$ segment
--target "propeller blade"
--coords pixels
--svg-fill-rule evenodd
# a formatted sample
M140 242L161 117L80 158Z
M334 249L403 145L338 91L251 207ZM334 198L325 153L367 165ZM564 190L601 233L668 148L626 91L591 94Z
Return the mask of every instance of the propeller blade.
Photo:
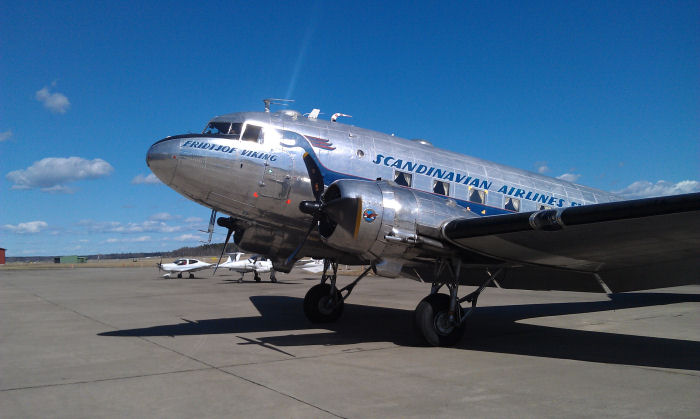
M291 262L297 255L305 243L311 233L318 223L318 220L315 213L314 218L307 231L303 239L294 250L286 260L286 265L289 265Z
M311 183L313 194L316 200L316 202L320 202L325 187L324 182L323 176L318 166L314 160L309 153L304 153L303 160L307 169Z
M313 216L312 221L303 239L285 261L288 266L296 257L307 240L314 228L318 226L319 221L323 215L323 205L321 199L325 188L323 174L312 156L307 151L303 156L303 160L308 172L315 201L302 201L299 206L300 211Z
M214 269L212 276L214 276L217 270L222 258L224 253L225 253L226 247L228 243L233 232L233 228L229 228L227 232L227 235L218 261L217 264Z

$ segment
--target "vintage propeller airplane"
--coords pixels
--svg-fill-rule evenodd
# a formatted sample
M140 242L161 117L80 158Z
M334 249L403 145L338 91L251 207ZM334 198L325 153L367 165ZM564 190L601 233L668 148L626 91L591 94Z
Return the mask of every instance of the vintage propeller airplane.
M214 265L195 259L180 258L171 263L162 263L162 261L156 264L159 270L168 272L162 277L166 278L170 278L172 274L177 274L177 278L182 278L183 273L189 273L189 278L191 279L195 277L194 272L210 268Z
M213 118L201 134L176 135L159 140L148 149L147 162L153 173L164 183L195 202L230 216L217 218L217 224L227 229L226 244L232 236L240 248L269 257L276 271L289 272L297 259L306 256L327 260L320 284L311 287L304 300L304 313L313 322L333 322L342 315L344 301L370 269L384 277L404 276L433 284L430 293L415 309L414 324L420 335L431 345L453 345L460 339L479 296L486 287L617 292L698 283L700 268L700 193L628 201L610 193L437 148L425 140L410 140L339 123L335 113L329 121L319 119L317 108L306 116L292 110L270 112L271 99L266 99L264 112L239 112ZM336 286L337 264L370 265L356 280L339 290ZM459 286L478 285L475 291L460 297Z

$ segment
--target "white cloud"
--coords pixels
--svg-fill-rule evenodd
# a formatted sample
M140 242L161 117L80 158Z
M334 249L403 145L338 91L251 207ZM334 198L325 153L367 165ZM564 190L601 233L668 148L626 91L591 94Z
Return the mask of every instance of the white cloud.
M75 192L75 190L64 185L57 185L50 187L46 188L42 188L40 189L44 192L51 193L58 193L71 194ZM27 189L25 188L15 188L13 185L13 189Z
M152 173L145 176L141 174L140 174L133 178L131 182L133 184L162 184L162 182Z
M570 182L575 182L582 176L579 174L570 173L566 173L556 177L559 179L564 180Z
M110 238L106 239L103 243L128 243L147 242L152 240L153 239L149 236L139 236L141 237L133 238L124 238L120 239L116 238Z
M7 224L3 226L3 229L19 234L33 234L40 233L44 229L48 227L47 223L43 221L32 221L30 222L20 223L16 225Z
M1 132L0 135L0 142L6 141L12 137L13 133L11 130L7 130L9 131Z
M148 220L159 221L165 221L173 219L177 217L170 214L166 212L162 212L151 215Z
M51 92L49 87L45 86L45 87L37 91L35 95L35 99L43 103L43 105L53 113L58 113L65 114L70 106L70 103L68 99L64 94L57 92Z
M203 238L199 236L192 234L184 234L174 238L174 240L179 241L189 241L200 240Z
M169 233L178 232L184 230L185 226L171 226L162 221L149 220L138 223L130 222L131 223L109 222L98 222L90 220L82 220L77 224L92 233L118 233L125 234L150 232Z
M64 185L66 183L86 179L92 179L107 176L113 172L114 168L108 163L100 158L89 160L78 157L48 157L34 163L26 169L13 171L7 174L5 178L14 183L11 189L31 189L38 188L45 192L64 193L73 191Z
M189 217L184 220L186 223L195 224L200 223L204 221L202 218L196 217Z
M546 173L550 170L545 161L539 161L535 163L535 166L538 173L542 174Z
M659 180L655 184L648 181L636 181L625 188L614 192L628 198L640 198L658 196L673 195L696 192L700 192L700 182L693 180L685 180L674 184L663 180Z

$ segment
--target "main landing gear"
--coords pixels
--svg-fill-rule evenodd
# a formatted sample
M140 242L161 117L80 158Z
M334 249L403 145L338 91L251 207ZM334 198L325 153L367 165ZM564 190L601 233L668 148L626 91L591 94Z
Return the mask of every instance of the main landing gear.
M344 300L348 298L356 284L370 272L371 266L369 267L351 283L339 290L336 286L338 263L324 259L324 269L320 284L313 286L307 293L304 299L304 312L307 318L313 323L328 323L336 321L342 314L344 306ZM329 267L333 273L328 274ZM326 282L330 280L330 284Z
M446 267L450 274L450 280L446 282L437 282L433 284L430 294L421 301L415 309L413 322L416 333L429 344L433 346L452 346L458 343L462 337L466 328L465 320L473 311L476 306L478 298L482 291L502 272L501 268L493 274L487 270L489 278L473 292L462 298L458 298L458 292L461 261L457 260L451 262L441 261L438 267L437 279ZM444 285L449 289L449 295L438 293L439 289ZM465 301L471 303L471 307L465 311L460 304Z
M474 291L462 298L458 298L458 292L461 264L461 260L443 261L438 262L435 277L440 278L444 270L448 269L449 277L447 281L434 283L430 294L419 303L414 312L413 321L414 328L421 339L434 346L451 346L457 344L462 337L466 329L465 320L475 309L479 295L502 273L504 269L499 269L493 274L487 269L488 279ZM367 269L350 284L339 290L336 286L338 264L332 261L325 260L323 273L320 284L313 286L307 293L304 299L304 312L307 318L313 323L328 323L336 321L342 315L344 303L357 283L369 273L371 266ZM471 307L466 310L461 307L461 303L466 302L471 303ZM449 290L449 295L437 292L444 286Z

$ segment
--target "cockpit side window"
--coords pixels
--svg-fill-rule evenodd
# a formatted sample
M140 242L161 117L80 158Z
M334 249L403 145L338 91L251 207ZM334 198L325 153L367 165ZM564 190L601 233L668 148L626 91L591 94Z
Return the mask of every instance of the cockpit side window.
M257 142L261 142L262 138L262 128L259 126L251 125L247 125L245 130L242 136L242 140L246 141Z
M204 130L203 134L231 135L239 136L241 132L242 127L242 123L218 122L210 122Z
M223 122L210 122L204 130L202 134L228 134L230 129L231 123Z
M242 129L243 124L241 123L232 123L231 126L229 133L229 135L240 136Z

